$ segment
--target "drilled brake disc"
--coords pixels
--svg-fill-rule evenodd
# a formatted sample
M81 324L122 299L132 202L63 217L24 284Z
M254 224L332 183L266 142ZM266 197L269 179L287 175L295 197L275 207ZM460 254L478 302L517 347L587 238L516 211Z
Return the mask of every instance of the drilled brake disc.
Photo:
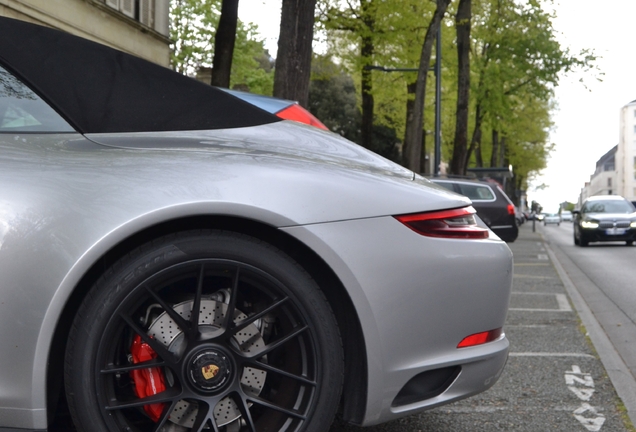
M165 311L155 319L147 331L149 335L162 343L170 350L174 350L183 337L182 331L170 316ZM201 301L199 316L199 325L210 330L221 328L228 307L225 303L205 299ZM261 333L256 325L252 323L233 337L241 351L248 353L254 349L258 350L265 346ZM184 427L193 427L198 410L197 404L182 400L177 403L169 417L171 422ZM231 398L225 397L214 407L214 416L217 426L223 426L239 419L241 415L237 405ZM262 390L266 377L266 372L258 369L244 367L240 381L245 392L254 396L258 396ZM186 301L175 306L174 310L186 320L190 319L193 301ZM248 317L236 309L233 321L238 322Z

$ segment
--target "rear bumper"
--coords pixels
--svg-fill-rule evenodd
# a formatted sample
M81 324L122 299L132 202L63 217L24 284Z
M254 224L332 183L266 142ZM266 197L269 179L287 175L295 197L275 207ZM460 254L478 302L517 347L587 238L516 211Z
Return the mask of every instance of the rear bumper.
M354 305L363 332L368 371L365 415L355 421L363 426L374 425L474 395L487 389L495 383L501 373L507 358L509 343L505 336L486 344L458 349L457 345L466 336L503 327L506 318L512 280L512 254L505 243L495 238L480 240L439 239L418 235L391 217L369 219L284 228L287 233L297 238L317 252L334 271L344 286ZM427 372L434 373L445 368L458 370L440 390L421 399L413 398L414 402L400 405L400 393L410 381Z
M592 230L580 229L581 239L588 242L600 242L623 241L636 241L636 229L629 228L625 233L619 235L611 234L607 234L607 231L603 229L596 229Z

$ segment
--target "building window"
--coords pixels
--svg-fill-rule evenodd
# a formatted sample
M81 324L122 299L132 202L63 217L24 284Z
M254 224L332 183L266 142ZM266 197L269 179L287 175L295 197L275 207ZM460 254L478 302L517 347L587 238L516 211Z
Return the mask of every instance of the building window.
M146 26L151 28L168 37L169 31L168 12L170 3L166 0L103 0L108 6L137 21Z

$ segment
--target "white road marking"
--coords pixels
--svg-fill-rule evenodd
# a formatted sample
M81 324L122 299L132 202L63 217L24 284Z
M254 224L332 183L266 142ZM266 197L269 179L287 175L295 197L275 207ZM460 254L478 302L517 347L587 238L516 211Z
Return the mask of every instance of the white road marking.
M547 261L549 260L547 259L549 259L547 254L538 254L537 257L538 260Z
M581 384L588 387L594 387L594 383L592 377L588 375L586 376L579 377L575 375L567 374L565 374L565 378L566 384L572 386Z
M572 311L570 304L565 294L556 294L556 298L557 302L559 305L559 310L562 311Z
M514 274L513 277L516 278L538 279L545 280L553 279L557 279L559 278L552 277L540 276L526 275Z
M596 432L600 430L605 421L605 416L599 413L596 408L586 403L582 403L581 407L574 412L574 416L587 430L592 432ZM590 413L596 417L586 417L581 414Z
M574 393L578 398L585 401L589 401L590 399L593 395L595 391L594 389L586 388L580 388L572 386L568 386L568 389Z
M588 358L595 359L595 357L591 355L582 353L561 353L539 352L513 352L509 353L509 357L573 357Z
M554 309L549 309L529 308L509 308L510 311L518 311L539 312L569 312L568 310Z
M572 369L571 371L567 371L564 373L568 374L572 374L587 375L591 375L588 373L583 373L578 365L572 365Z
M556 326L550 325L530 324L508 324L504 326L506 327L504 328L553 328ZM564 327L566 326L561 326Z
M572 370L566 371L564 377L569 390L573 392L580 400L589 401L594 393L594 383L590 374L582 372L578 365L572 365ZM605 421L605 416L599 413L596 408L587 403L583 402L580 407L573 411L573 415L588 431L595 432L600 430ZM584 416L585 413L590 413L593 417ZM578 387L579 383L588 388Z
M509 308L509 310L514 311L523 311L546 312L572 312L569 302L565 294L538 293L529 293L517 292L513 292L510 294L519 295L540 295L555 296L559 309L531 308Z

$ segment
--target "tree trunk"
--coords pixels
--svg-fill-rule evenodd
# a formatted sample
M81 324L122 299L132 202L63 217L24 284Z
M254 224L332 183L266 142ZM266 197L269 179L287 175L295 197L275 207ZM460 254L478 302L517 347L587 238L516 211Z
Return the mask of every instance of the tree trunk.
M475 159L476 167L483 167L483 159L481 149L482 130L481 128L483 120L483 116L481 106L478 102L476 107L475 118L475 126L474 128L470 146L467 155L466 163L470 158L473 150L475 154ZM467 164L464 169L467 170Z
M361 74L362 119L361 120L361 145L366 148L373 148L373 131L374 109L374 98L372 92L373 86L372 75L372 71L368 70L363 67ZM370 65L372 62L374 47L371 37L362 37L361 54L364 65Z
M453 153L449 169L451 174L461 175L465 175L468 161L468 121L470 78L470 41L471 19L471 0L460 0L455 20L457 37L458 67L458 92L456 114L456 123Z
M406 104L406 118L407 124L413 121L413 116L414 98L416 87L416 82L407 84L407 94L408 96ZM405 132L405 136L404 140L405 142L409 141L410 130L406 128ZM405 156L404 157L405 149L403 146L401 157L401 163L404 164Z
M492 150L490 164L491 167L497 167L499 166L498 162L499 154L499 133L496 129L492 129Z
M422 146L424 102L427 78L433 46L442 19L451 0L438 0L436 9L427 30L422 47L417 79L412 122L407 122L406 129L409 132L405 135L405 148L404 157L406 167L416 172L419 170L422 151ZM406 139L408 135L408 142Z
M214 52L211 85L227 88L230 86L231 68L236 36L238 13L238 6L239 0L223 0L222 5L219 23L215 36L215 47Z
M314 15L316 0L283 0L282 5L280 31L278 43L278 51L275 65L274 82L274 96L285 99L294 100L304 107L308 108L308 99L311 65L312 48L314 24Z
M362 61L361 82L362 113L361 126L361 145L366 148L373 148L374 97L372 92L373 90L373 82L372 71L364 68L373 64L373 59L375 47L374 45L373 34L375 26L375 9L374 0L361 0L360 5L360 15L366 29L366 35L363 35L361 41L361 57Z

